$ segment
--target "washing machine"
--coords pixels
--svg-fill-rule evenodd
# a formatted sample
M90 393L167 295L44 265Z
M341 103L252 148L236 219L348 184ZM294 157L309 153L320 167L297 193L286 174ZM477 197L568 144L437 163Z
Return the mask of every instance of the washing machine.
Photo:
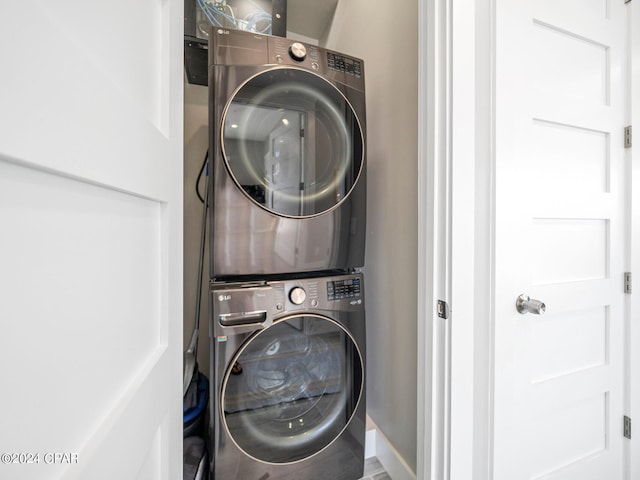
M365 319L363 277L359 274L247 283L214 283L210 292L211 372L211 473L214 480L240 479L245 480L357 480L363 475L365 435Z
M209 48L210 176L211 236L210 247L211 275L212 279L253 276L262 278L275 274L327 271L347 271L364 266L366 206L365 91L363 61L340 53L283 38L212 27Z

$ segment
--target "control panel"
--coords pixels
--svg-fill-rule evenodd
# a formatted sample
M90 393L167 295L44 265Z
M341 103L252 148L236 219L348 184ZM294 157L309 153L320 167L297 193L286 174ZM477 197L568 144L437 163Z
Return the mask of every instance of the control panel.
M272 311L274 315L301 310L310 309L331 310L335 309L342 310L356 310L364 307L364 291L362 275L358 274L286 280L268 282L273 292L273 304Z
M327 281L327 296L328 300L336 300L350 298L360 297L361 293L361 289L360 278L351 278L347 279Z
M360 61L347 57L330 52L327 52L327 62L329 69L341 72L355 77L360 78L362 74L362 65Z
M297 64L318 71L331 71L338 72L357 79L363 79L363 63L361 60L330 51L311 45L306 45L300 42L292 42L289 39L277 37L269 37L269 51L270 61L279 64Z

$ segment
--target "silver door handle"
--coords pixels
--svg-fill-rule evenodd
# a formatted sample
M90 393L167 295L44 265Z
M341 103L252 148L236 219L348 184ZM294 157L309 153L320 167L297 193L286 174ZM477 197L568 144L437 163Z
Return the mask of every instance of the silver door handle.
M536 314L540 314L544 313L546 309L546 305L542 302L538 300L532 299L528 296L522 293L517 299L516 303L516 307L517 311L521 314L531 313Z

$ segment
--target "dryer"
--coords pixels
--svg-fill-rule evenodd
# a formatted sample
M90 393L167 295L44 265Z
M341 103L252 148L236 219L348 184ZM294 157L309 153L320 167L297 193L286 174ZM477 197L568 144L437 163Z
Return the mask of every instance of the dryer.
M247 480L299 480L304 479L357 480L363 475L365 435L365 330L364 291L362 274L247 283L215 283L210 291L211 375L210 417L211 421L211 473L214 480L240 479Z
M364 265L366 214L366 148L364 65L362 60L332 51L283 38L219 28L212 28L209 49L210 153L211 211L210 272L213 279L253 276L264 279L267 275L336 270L351 270Z

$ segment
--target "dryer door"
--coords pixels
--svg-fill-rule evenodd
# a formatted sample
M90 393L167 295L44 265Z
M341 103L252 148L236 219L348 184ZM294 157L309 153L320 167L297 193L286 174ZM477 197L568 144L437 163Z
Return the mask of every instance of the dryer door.
M354 339L340 324L326 317L310 315L286 318L255 334L241 347L227 367L223 383L221 404L223 423L230 437L244 453L262 462L278 464L289 463L307 458L321 451L338 438L348 425L362 396L364 381L363 361Z
M318 215L335 207L347 197L357 182L363 165L364 153L364 138L358 118L345 96L334 86L322 77L308 71L296 68L276 68L254 76L242 84L226 106L221 124L222 149L227 168L238 187L255 203L273 213L288 217L308 217Z

